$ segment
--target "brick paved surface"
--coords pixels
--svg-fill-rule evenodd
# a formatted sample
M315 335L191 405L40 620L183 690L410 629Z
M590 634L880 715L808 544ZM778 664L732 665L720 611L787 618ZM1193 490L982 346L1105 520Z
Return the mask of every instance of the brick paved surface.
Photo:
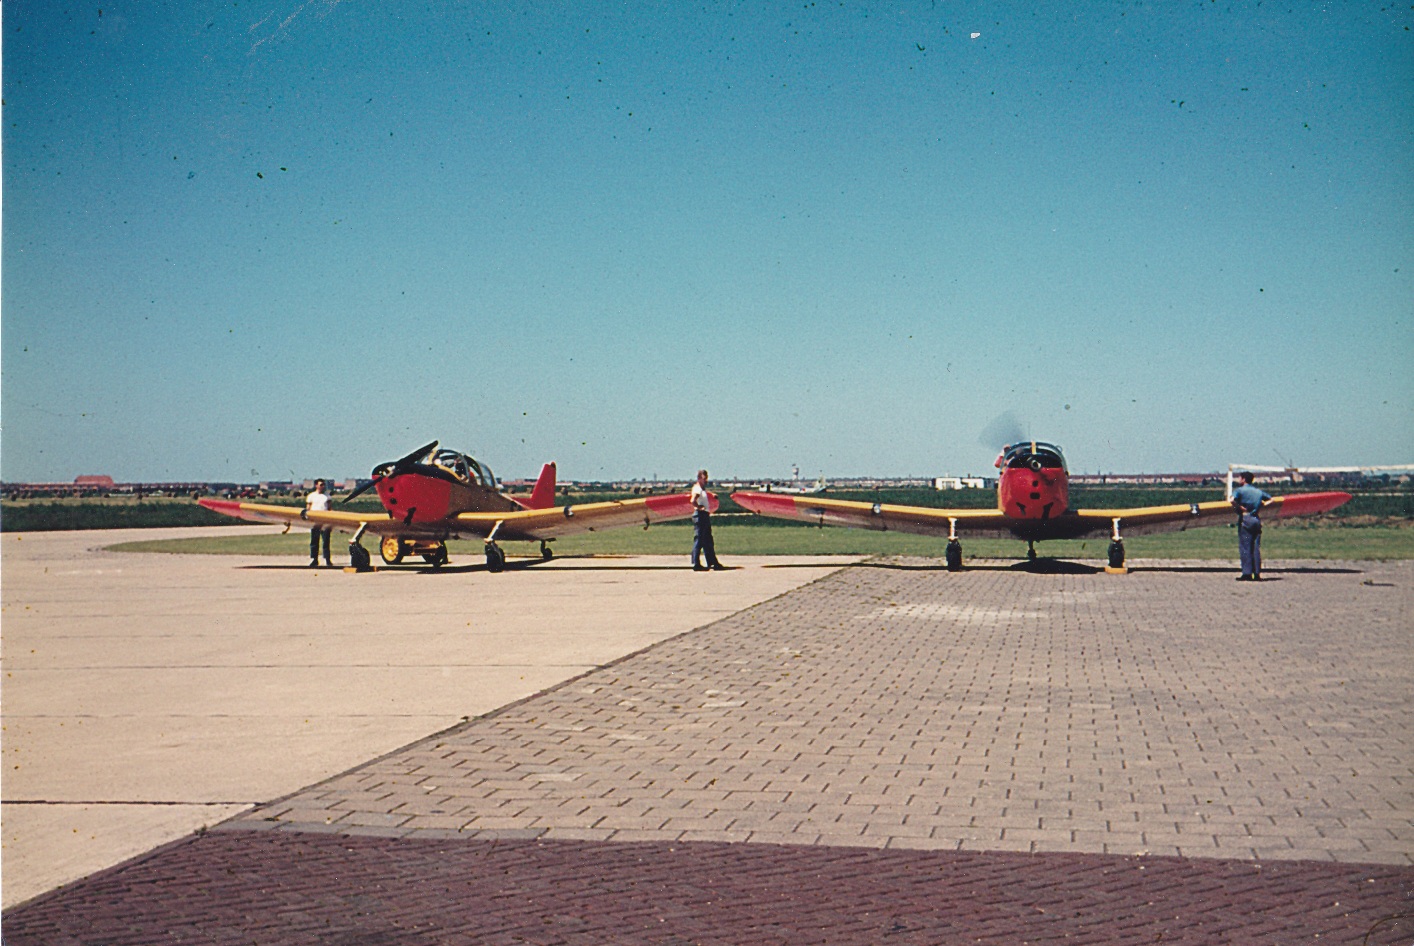
M165 943L242 944L562 944L842 944L1033 943L1279 946L1296 943L1408 944L1413 933L1409 870L1375 865L1108 857L1103 855L896 851L703 842L698 844L505 841L479 842L214 832L83 882L76 891L40 899L6 917L7 944L138 946Z
M1084 942L1380 942L1412 942L1407 914L1414 912L1414 716L1411 712L1410 563L1274 567L1263 585L1235 584L1230 570L1165 565L1114 577L1075 567L1041 575L1003 566L949 573L928 562L901 560L852 568L272 803L205 835L32 902L5 917L8 942L151 942L158 931L193 942Z

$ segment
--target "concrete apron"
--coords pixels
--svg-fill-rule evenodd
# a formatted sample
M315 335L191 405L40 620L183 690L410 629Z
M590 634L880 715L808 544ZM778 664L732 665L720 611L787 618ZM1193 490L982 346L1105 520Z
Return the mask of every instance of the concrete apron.
M568 558L493 575L466 559L439 573L412 565L360 575L337 569L309 569L301 554L291 558L118 553L104 547L137 539L271 532L271 526L9 534L0 539L3 562L3 889L0 904L11 905L370 760L454 724L539 692L640 649L773 598L858 559L849 557L727 558L732 570L695 575L682 557Z

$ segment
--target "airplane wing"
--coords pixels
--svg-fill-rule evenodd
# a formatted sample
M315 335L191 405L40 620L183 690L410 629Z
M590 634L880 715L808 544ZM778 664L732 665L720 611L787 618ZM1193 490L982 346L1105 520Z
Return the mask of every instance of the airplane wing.
M202 498L197 501L202 506L222 514L250 521L284 524L300 528L331 527L337 531L353 533L366 524L369 531L381 534L391 534L402 524L394 520L385 512L307 511L302 507Z
M299 507L202 498L199 504L218 513L251 521L279 523L301 528L326 527L353 534L361 529L378 536L393 535L409 539L486 538L494 532L498 540L539 540L579 533L688 518L692 515L691 494L683 493L626 500L500 512L464 512L448 519L410 523L390 517L386 512L307 511ZM713 511L719 505L714 495L711 500Z
M871 503L766 493L740 492L732 494L732 499L745 508L762 515L806 521L812 523L937 536L962 535L1032 539L1068 539L1111 535L1117 518L1122 535L1141 535L1215 525L1236 520L1234 508L1225 500L1163 506L1076 510L1052 519L1019 519L1006 516L994 509L950 509ZM1277 497L1261 511L1265 521L1313 515L1338 507L1352 497L1346 492L1323 492Z
M487 536L496 529L496 539L513 540L544 540L573 534L640 525L647 529L650 524L691 517L693 510L689 493L682 493L635 499L589 503L507 513L461 513L449 522L455 535ZM716 496L710 498L712 511L719 507Z
M733 493L732 500L754 513L779 518L795 519L818 525L829 525L947 537L951 534L966 534L1009 538L1014 521L995 509L948 509L827 499L812 495L789 495L745 491Z
M1106 509L1077 509L1072 515L1091 525L1084 535L1110 533L1114 519L1120 519L1120 529L1124 535L1141 535L1185 530L1191 528L1236 522L1236 510L1227 500L1159 506ZM1334 509L1352 499L1351 494L1343 492L1318 492L1276 497L1262 508L1260 515L1265 522L1314 515Z

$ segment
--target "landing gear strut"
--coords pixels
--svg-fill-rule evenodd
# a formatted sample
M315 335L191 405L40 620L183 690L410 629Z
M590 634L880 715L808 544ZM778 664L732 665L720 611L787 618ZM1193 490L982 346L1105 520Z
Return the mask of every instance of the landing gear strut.
M543 561L550 561L553 557L553 552L547 540L542 540L540 544L540 553Z
M1112 570L1121 572L1124 568L1125 552L1120 531L1120 519L1115 517L1112 521L1112 535L1108 550L1108 567Z
M945 553L946 568L950 571L959 571L962 567L962 548L956 533L956 518L949 518L949 538Z

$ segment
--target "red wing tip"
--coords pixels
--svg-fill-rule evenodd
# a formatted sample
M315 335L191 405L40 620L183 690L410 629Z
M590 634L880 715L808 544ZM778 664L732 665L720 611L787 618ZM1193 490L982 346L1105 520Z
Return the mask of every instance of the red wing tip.
M200 498L198 501L199 505L217 512L229 515L238 515L240 511L241 503L236 501L206 498Z
M744 491L731 494L732 501L753 512L764 514L782 514L793 515L796 508L795 500L789 496L766 493Z
M1281 517L1312 515L1332 510L1351 500L1354 496L1346 492L1333 491L1316 493L1290 495L1283 497L1280 513Z

